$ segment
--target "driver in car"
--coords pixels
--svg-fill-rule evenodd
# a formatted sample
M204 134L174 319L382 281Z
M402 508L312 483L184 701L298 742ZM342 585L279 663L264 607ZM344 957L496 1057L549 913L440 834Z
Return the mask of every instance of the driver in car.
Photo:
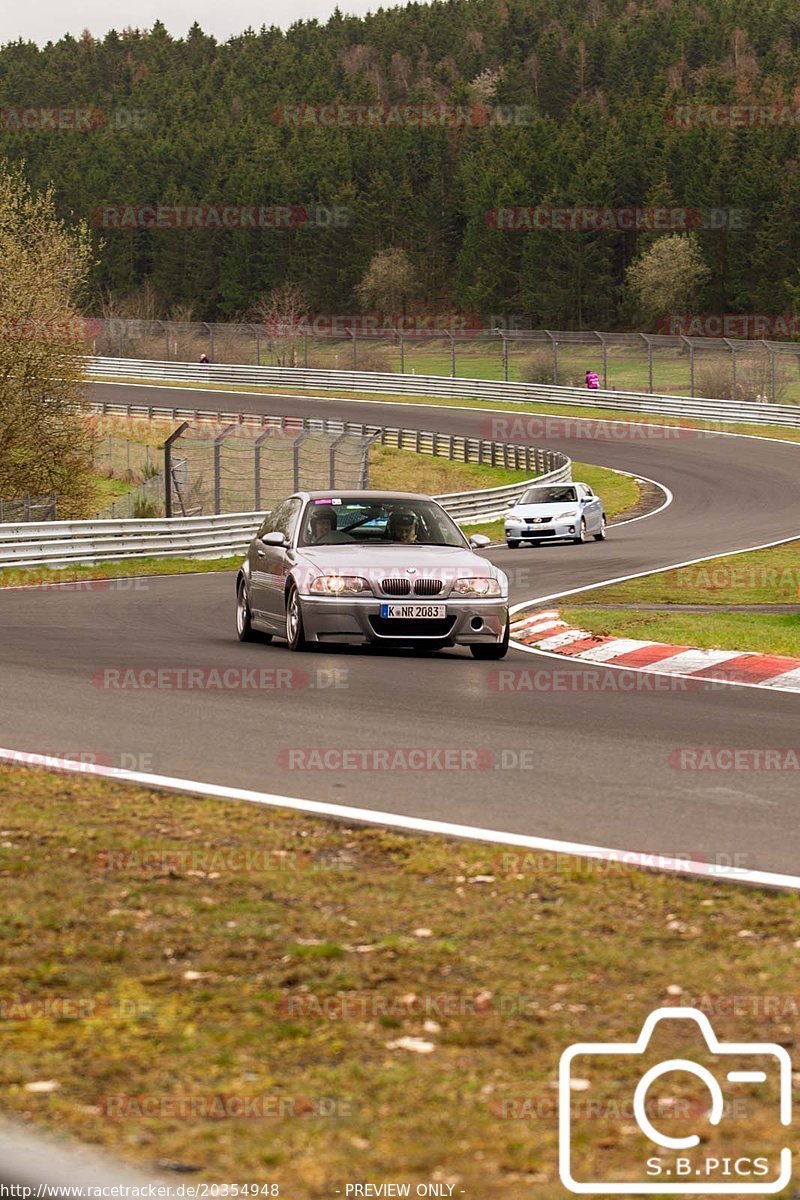
M411 510L396 510L391 512L387 522L387 535L390 540L405 543L417 543L417 517Z
M311 543L320 544L336 530L336 514L330 506L323 508L317 508L312 511L309 521L309 534Z

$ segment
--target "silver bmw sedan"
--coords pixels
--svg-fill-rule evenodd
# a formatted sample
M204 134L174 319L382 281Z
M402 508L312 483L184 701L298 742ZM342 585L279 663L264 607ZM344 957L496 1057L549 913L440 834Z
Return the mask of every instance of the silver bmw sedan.
M477 659L501 659L509 649L508 582L504 573L473 551L490 543L482 534L468 540L446 511L431 498L414 493L365 491L299 492L276 505L264 518L236 578L238 639L271 641L273 636L284 637L292 650L303 650L310 642L408 645L430 649L466 644Z

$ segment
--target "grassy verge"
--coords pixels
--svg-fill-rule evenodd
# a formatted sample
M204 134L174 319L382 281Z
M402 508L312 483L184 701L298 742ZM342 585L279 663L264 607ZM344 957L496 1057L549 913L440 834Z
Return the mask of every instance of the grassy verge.
M586 407L544 401L503 404L501 399L443 398L386 394L337 390L335 396L330 393L330 399L376 400L392 404L419 404L438 407L474 408L488 412L499 410L521 414L550 415L600 420L609 420L696 429L700 432L742 433L759 437L770 437L792 442L800 442L800 430L778 426L706 421L698 419L665 416L660 414L634 413L623 409ZM250 385L244 392L238 385L164 380L159 382L165 387L204 391L229 392L233 395L257 394L266 396L273 394L320 399L320 389L311 389ZM91 381L98 383L150 383L152 387L155 381L144 381L134 377L110 380L99 377ZM129 402L136 404L135 392ZM514 437L512 425L509 438Z
M723 556L691 566L675 569L584 593L579 604L596 603L602 605L609 603L753 604L797 603L800 599L800 540L783 545L741 554Z
M753 651L800 657L800 613L653 611L606 607L612 605L682 605L727 606L796 604L800 598L800 542L792 543L742 554L724 556L687 567L674 569L620 584L594 589L570 599L570 606L561 610L564 619L600 635L623 636L702 648Z
M561 608L563 619L576 626L601 635L628 637L699 648L750 651L800 658L800 614L716 613L659 613L619 609L607 610L599 607Z
M213 559L171 559L149 558L113 561L92 565L79 565L66 567L62 569L48 568L21 569L10 568L0 571L0 588L11 587L52 585L73 583L77 586L120 578L220 571L233 571L241 564L242 555Z
M376 446L371 449L369 471L370 488L415 491L433 495L506 486L530 478L530 472L456 461L383 446Z
M295 1200L330 1197L348 1181L450 1181L457 1196L559 1199L554 1089L561 1050L576 1040L634 1040L647 1013L662 1004L742 996L741 1012L721 1002L714 1029L725 1040L793 1042L793 1018L758 998L791 996L795 985L800 897L709 881L690 881L623 867L341 825L289 812L165 794L60 774L1 768L0 923L3 938L0 1099L4 1113L76 1135L150 1168L165 1163L204 1180L274 1181ZM775 1149L777 1098L769 1085L765 1108L746 1087L746 1123L735 1119L708 1133L707 1153ZM638 1138L630 1121L590 1121L581 1151L627 1178ZM641 1072L638 1059L596 1079L586 1095L622 1111ZM689 1103L707 1101L704 1085L686 1076L681 1091ZM230 1115L258 1098L249 1120Z

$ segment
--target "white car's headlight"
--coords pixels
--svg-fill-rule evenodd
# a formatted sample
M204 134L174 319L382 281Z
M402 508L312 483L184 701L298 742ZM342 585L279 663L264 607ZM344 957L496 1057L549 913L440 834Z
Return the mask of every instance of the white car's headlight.
M560 513L559 513L556 519L576 518L578 516L578 512L575 510L566 510Z
M346 575L331 574L319 576L310 583L309 592L324 595L351 595L374 594L368 581L362 577Z
M500 583L497 579L486 577L468 577L456 580L452 589L453 594L474 597L500 597L503 593Z

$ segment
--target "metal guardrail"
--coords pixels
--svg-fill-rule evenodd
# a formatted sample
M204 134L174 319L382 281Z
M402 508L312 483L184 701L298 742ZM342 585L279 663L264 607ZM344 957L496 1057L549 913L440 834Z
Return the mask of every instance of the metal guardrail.
M782 404L730 401L708 398L603 390L590 391L580 388L431 376L321 370L224 364L204 364L94 357L88 360L88 369L93 378L189 382L213 384L276 386L298 389L314 389L406 395L426 395L450 398L478 398L506 403L545 402L691 418L723 423L739 422L800 428L800 407Z
M787 374L800 367L800 345L788 339L796 335L798 321L792 313L784 313L771 320L716 314L675 316L662 333L530 329L523 314L489 317L483 325L470 318L454 316L443 324L415 316L389 323L371 321L369 316L324 315L249 324L110 318L85 320L84 337L95 355L199 362L201 353L208 362L382 371L426 371L425 360L439 363L434 372L474 378L476 354L496 367L505 382L515 370L523 380L552 385L581 383L587 367L598 370L605 390L617 370L647 379L647 393L654 393L654 375L666 369L673 374L688 375L689 396L695 396L709 368L727 395L744 399L763 395L775 403L788 384ZM764 336L772 330L781 340L769 341ZM449 358L449 371L440 369Z
M30 523L0 525L0 568L63 567L70 565L143 558L211 558L244 552L264 514L258 511L213 516ZM213 415L227 422L234 420L260 425L272 422L335 430L378 434L385 445L448 457L457 461L489 463L515 469L534 469L535 475L512 485L435 497L457 522L467 524L499 518L534 480L566 481L571 477L571 459L558 452L433 432L379 427L312 419L284 418L222 413ZM149 409L151 416L170 418L181 415L179 410ZM128 416L138 415L137 406L104 406L106 411L123 409Z

